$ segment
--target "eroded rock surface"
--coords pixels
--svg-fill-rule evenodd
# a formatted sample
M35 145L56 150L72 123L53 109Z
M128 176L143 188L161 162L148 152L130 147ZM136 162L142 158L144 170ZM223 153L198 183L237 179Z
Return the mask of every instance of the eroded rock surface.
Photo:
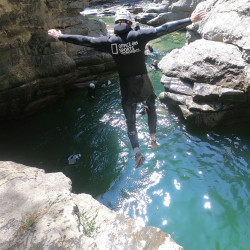
M118 214L104 206L87 194L75 194L71 193L71 180L61 173L45 173L42 169L33 168L11 162L0 162L0 198L1 202L0 211L1 215L0 224L0 249L26 249L87 249L101 249L137 249L154 250L158 249L179 250L184 249L174 242L169 235L157 228L149 226L145 227L136 221L126 217L122 214Z

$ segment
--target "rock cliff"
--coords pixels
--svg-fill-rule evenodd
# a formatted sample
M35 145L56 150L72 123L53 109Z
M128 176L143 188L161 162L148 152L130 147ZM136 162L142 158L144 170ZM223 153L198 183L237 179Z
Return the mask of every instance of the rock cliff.
M184 118L191 123L201 126L207 126L212 127L223 124L240 121L250 121L250 45L249 39L250 35L250 31L248 27L250 22L250 4L249 0L241 0L237 1L229 0L208 0L197 5L197 9L206 9L208 13L206 19L201 22L188 27L188 31L187 36L189 44L180 49L174 50L163 58L159 64L164 75L161 80L166 91L160 94L160 98L163 102L170 103L179 108Z
M83 82L92 78L97 74L109 70L114 69L115 65L112 59L109 55L103 53L99 53L81 46L75 46L58 42L48 36L46 31L50 28L56 28L60 29L65 33L69 33L94 36L105 35L107 31L104 23L100 21L89 20L80 14L83 9L88 6L88 0L83 1L75 0L65 1L67 0L33 0L23 1L1 0L0 7L0 51L1 55L0 60L0 118L4 119L20 117L35 112L52 101L64 95L66 89L76 82Z
M24 250L33 249L70 249L74 250L79 249L103 250L114 249L137 249L154 250L158 249L179 250L183 249L172 240L170 236L159 229L151 226L145 227L136 221L126 217L122 214L118 214L104 206L87 194L75 194L71 193L71 181L61 173L46 173L42 170L25 166L11 162L0 162L0 198L1 202L0 211L1 215L0 224L0 250L13 249Z

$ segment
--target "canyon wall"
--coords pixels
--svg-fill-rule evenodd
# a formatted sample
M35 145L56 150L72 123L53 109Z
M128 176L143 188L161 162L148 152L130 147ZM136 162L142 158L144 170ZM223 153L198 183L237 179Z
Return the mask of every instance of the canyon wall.
M33 113L64 95L66 90L72 86L75 82L82 83L94 78L97 74L114 69L115 65L112 59L108 54L100 53L82 46L75 46L56 41L47 35L47 30L51 28L61 29L63 33L87 35L92 36L107 35L106 25L103 21L91 20L79 14L83 9L89 5L88 0L83 1L75 0L68 1L64 0L22 0L18 1L12 0L1 0L0 5L0 51L1 55L0 60L0 119L17 118L25 116Z

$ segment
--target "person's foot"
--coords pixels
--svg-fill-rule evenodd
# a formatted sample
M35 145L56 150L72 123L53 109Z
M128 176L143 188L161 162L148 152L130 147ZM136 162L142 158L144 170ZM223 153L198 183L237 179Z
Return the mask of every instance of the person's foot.
M143 165L143 163L145 159L143 155L142 156L141 152L138 152L136 153L134 159L135 157L135 168L138 168Z
M151 139L150 140L148 144L148 149L158 148L160 144L158 143L156 139L155 140Z

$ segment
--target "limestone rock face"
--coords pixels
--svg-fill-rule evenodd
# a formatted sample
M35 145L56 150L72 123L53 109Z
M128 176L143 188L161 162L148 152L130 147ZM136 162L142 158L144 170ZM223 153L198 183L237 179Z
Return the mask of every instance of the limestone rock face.
M250 121L250 75L249 52L250 44L249 39L250 35L248 27L250 22L250 4L248 0L240 0L236 2L231 0L207 0L196 7L200 9L206 8L208 12L207 18L197 24L189 26L187 38L190 44L183 47L184 48L174 50L163 58L159 64L164 75L161 80L164 85L166 91L160 95L160 99L165 102L175 104L179 109L186 120L197 125L201 126L205 125L211 127L229 122L246 121ZM183 88L189 84L189 91L183 92ZM202 37L203 39L196 40Z
M56 41L47 35L47 30L51 28L61 29L62 33L71 33L85 35L96 36L105 35L107 31L104 23L88 19L79 14L84 8L88 6L88 1L70 0L72 1L60 0L53 1L49 0L45 1L40 0L20 1L6 0L1 4L0 13L0 23L1 27L0 34L0 50L1 54L0 61L0 119L23 116L35 112L52 101L62 96L67 88L80 79L83 81L89 77L101 72L114 68L114 63L110 56L102 53L96 53L81 46L75 46ZM91 57L91 63L88 62Z
M136 221L126 217L122 214L118 214L104 206L87 194L75 194L71 193L71 180L61 173L53 173L47 174L42 170L25 166L11 162L0 162L0 196L1 202L0 211L1 215L0 224L0 250L15 249L87 249L101 249L141 249L154 250L158 249L179 250L184 249L174 242L169 235L157 228L153 227L145 227Z

